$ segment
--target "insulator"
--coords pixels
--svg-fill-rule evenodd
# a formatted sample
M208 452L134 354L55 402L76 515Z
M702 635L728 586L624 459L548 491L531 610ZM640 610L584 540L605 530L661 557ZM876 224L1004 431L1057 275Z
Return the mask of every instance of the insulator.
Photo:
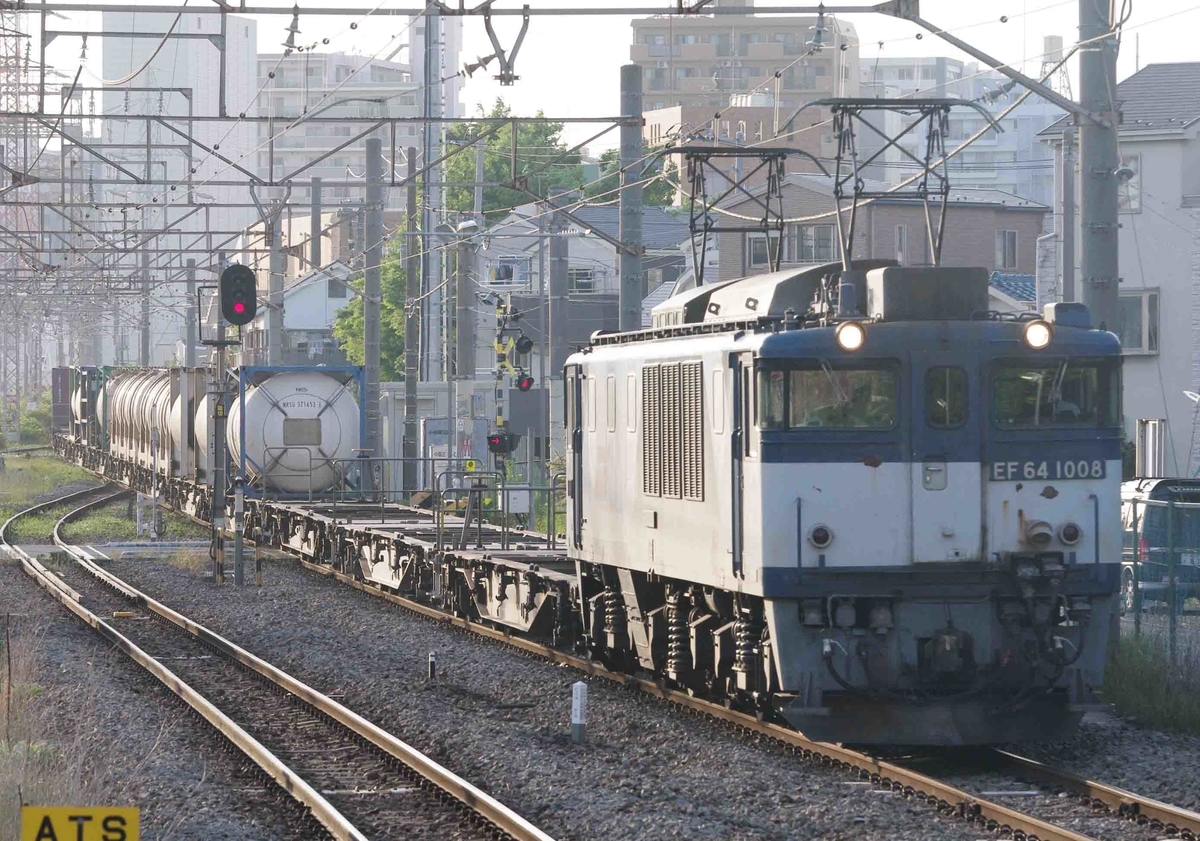
M735 646L734 661L733 667L735 671L744 672L749 672L754 669L757 657L756 651L761 635L761 630L757 621L747 614L745 614L736 621L734 629Z

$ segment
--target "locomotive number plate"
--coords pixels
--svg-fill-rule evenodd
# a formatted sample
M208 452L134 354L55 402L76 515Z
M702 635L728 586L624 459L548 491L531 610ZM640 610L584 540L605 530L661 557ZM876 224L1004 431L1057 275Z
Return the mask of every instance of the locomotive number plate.
M1054 480L1103 479L1106 475L1105 460L1072 459L1067 460L1017 461L1001 461L992 463L989 475L990 481Z

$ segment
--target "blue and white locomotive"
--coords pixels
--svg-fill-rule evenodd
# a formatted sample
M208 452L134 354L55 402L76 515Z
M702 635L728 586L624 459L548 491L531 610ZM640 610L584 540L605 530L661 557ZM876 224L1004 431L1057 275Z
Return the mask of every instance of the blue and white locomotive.
M565 367L569 554L577 566L585 645L595 656L623 667L646 668L682 688L782 717L812 738L845 742L953 745L1058 738L1072 730L1102 681L1120 574L1120 347L1115 335L1093 328L1082 304L1051 304L1042 318L990 314L985 269L900 267L874 262L844 272L840 264L771 273L697 288L658 305L649 330L599 335Z

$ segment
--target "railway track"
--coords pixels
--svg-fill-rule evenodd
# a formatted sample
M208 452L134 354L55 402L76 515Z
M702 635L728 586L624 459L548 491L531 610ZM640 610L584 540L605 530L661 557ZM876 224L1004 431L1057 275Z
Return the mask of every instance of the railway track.
M573 669L647 693L677 708L771 740L814 761L840 767L876 785L922 801L1000 834L1028 841L1090 841L1092 837L1063 824L1085 824L1096 815L1124 819L1144 829L1146 838L1171 837L1200 840L1200 814L1108 785L1080 777L1008 751L991 750L971 755L970 762L1007 777L1037 783L1051 796L1067 794L1069 808L1055 808L1064 815L1051 820L996 801L918 770L928 755L892 760L833 744L809 740L796 731L632 675L612 671L591 660L460 617L456 617L430 605L391 592L331 568L298 557L300 565L434 621ZM952 754L940 753L935 758L943 767ZM941 776L970 777L960 773L946 773ZM1129 825L1128 829L1141 835L1138 829Z
M92 508L112 501L127 492L101 488L74 493L25 509L0 526L0 549L17 559L41 587L151 673L308 810L312 819L335 839L408 837L438 839L511 838L520 841L549 841L549 836L490 796L345 707L243 649L149 597L103 569L98 562L107 559L96 549L73 545L64 537L63 525ZM78 502L54 527L54 542L75 563L53 571L6 539L11 525L25 515Z

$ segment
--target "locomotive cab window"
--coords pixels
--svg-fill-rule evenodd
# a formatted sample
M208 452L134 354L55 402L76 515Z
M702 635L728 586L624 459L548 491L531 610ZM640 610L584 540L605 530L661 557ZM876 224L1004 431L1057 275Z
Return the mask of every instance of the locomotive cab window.
M965 424L967 417L968 395L968 373L960 367L940 366L929 368L925 376L925 416L927 425L932 428L943 429L959 428Z
M882 366L867 368L835 368L822 361L802 368L786 370L772 369L759 371L759 426L764 429L890 429L895 425L897 416L897 375L891 366Z
M1120 423L1120 375L1117 361L1075 358L1055 361L999 360L992 369L992 405L993 419L997 427L1015 429L1060 426L1110 428Z

